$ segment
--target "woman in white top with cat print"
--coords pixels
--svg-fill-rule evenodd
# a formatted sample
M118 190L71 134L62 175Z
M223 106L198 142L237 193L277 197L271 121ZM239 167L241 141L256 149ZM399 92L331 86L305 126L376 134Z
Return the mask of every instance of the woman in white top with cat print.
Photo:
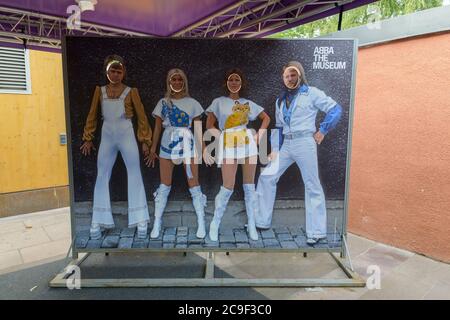
M215 207L214 216L210 225L209 236L212 241L217 241L220 222L234 188L237 165L242 163L243 179L243 184L248 222L248 229L249 237L253 240L257 240L258 236L255 225L254 212L257 200L254 181L258 151L257 146L259 133L254 136L246 126L249 122L258 118L262 120L260 132L268 127L270 120L269 116L265 113L263 108L252 101L241 97L241 91L246 88L246 82L242 71L236 68L227 72L224 79L227 95L215 99L207 109L207 129L214 129L217 121L221 132L217 154L217 162L222 171L223 184L215 199ZM211 164L211 160L206 156L207 164Z

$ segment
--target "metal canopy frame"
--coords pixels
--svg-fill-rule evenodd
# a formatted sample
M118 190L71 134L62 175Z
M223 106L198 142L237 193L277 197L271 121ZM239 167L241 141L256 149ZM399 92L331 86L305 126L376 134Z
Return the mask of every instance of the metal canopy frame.
M310 22L320 18L327 12L340 7L342 12L345 5L355 2L355 0L332 0L328 1L310 0L289 1L277 0L240 0L170 35L172 37L194 37L249 38L262 36L284 29L289 25L295 26L304 21ZM155 35L121 29L93 23L81 22L80 30L67 28L67 17L62 17L0 6L0 41L56 49L61 49L61 40L64 35L132 36L155 36Z
M0 41L6 42L23 44L24 42L29 45L44 47L55 49L61 49L61 40L64 35L88 35L111 36L149 36L148 34L129 31L117 28L109 27L91 23L82 22L79 30L67 28L67 19L65 18L16 9L9 8L0 6Z
M294 2L288 5L283 4L282 0L244 0L233 4L205 18L200 21L173 34L170 36L195 37L245 38L254 37L270 32L287 25L292 24L301 20L313 17L337 7L341 7L346 4L353 2L355 0L341 0L329 1L307 0ZM307 6L316 8L305 11Z

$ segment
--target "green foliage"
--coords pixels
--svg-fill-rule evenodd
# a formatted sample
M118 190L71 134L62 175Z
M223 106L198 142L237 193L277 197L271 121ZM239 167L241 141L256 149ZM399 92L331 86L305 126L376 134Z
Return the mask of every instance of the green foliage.
M388 19L393 17L407 14L435 7L442 6L443 0L381 0L368 5L362 6L343 13L342 24L342 30L367 24L376 20L381 20ZM271 38L310 38L329 34L337 31L339 18L338 14L332 16L306 24L294 28L269 36Z

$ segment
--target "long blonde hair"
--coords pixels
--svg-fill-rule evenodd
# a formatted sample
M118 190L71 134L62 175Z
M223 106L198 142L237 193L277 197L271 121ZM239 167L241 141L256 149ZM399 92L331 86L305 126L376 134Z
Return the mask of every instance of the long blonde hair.
M289 61L288 63L283 66L283 72L289 67L294 67L298 69L300 71L301 81L299 86L303 85L304 84L308 85L304 69L301 63L297 61Z
M183 97L190 97L189 93L188 84L188 80L186 75L184 71L178 68L173 68L168 71L166 79L166 87L165 100L169 103L170 107L172 104L171 100L172 96L172 91L170 87L170 80L173 75L178 74L182 77L184 83L183 90L181 91L183 95Z

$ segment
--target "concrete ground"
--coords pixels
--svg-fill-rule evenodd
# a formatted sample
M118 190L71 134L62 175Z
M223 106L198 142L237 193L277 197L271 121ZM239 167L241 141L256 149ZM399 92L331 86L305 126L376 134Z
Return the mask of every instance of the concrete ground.
M0 299L450 299L450 265L410 252L372 241L349 233L348 239L354 270L367 279L372 273L369 266L377 266L381 272L380 289L358 288L183 288L85 288L79 290L72 290L48 287L48 281L68 263L66 257L70 242L70 221L68 208L58 209L0 219ZM281 253L232 253L228 256L224 253L216 253L216 277L255 278L346 278L343 273L327 253L310 253L306 259L301 254ZM204 254L188 253L186 257L179 253L143 253L139 254L112 254L108 256L101 254L93 254L83 264L81 270L83 278L118 278L126 276L135 278L152 277L202 277L204 269Z

